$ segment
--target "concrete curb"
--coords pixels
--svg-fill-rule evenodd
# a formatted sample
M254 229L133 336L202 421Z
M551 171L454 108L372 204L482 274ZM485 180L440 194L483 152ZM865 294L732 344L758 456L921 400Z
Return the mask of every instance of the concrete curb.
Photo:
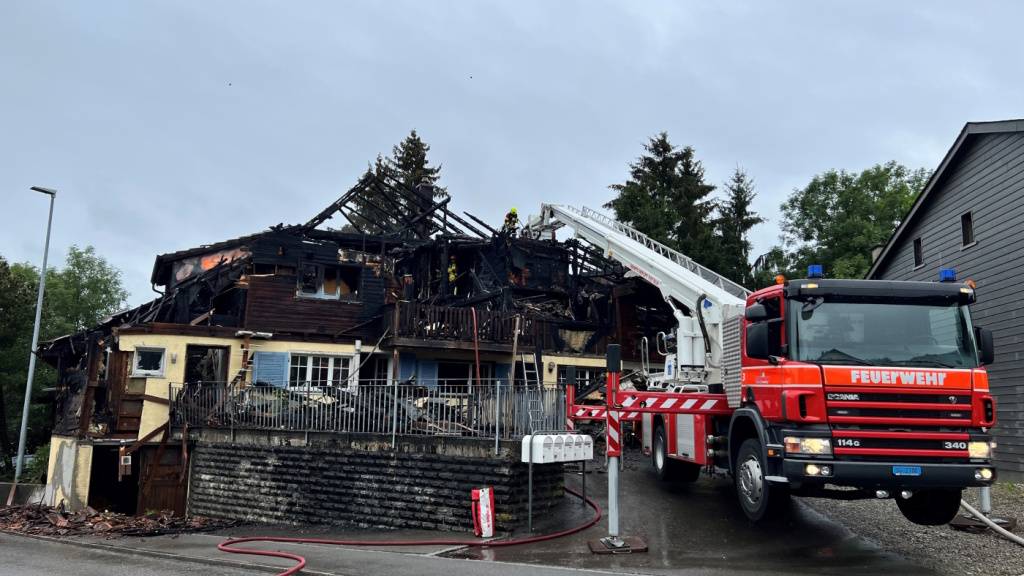
M221 566L244 569L257 569L276 574L288 568L256 563L247 563L225 559L191 556L144 548L124 547L96 542L90 542L57 538L48 536L0 530L1 534L88 549L101 550L121 554L162 558L172 560L185 561L215 566ZM325 576L340 576L335 572L324 572L304 568L301 573Z

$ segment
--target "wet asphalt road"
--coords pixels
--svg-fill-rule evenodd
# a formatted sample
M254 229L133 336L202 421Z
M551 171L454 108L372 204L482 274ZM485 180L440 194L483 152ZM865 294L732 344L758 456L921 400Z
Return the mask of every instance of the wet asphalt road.
M803 505L793 504L788 520L764 525L751 526L736 503L731 480L704 478L694 485L670 485L657 480L648 461L635 452L627 458L626 469L621 476L620 503L620 531L622 535L641 536L650 546L650 552L625 556L592 555L586 541L605 536L607 520L584 532L567 538L524 547L461 550L453 554L459 557L602 570L655 574L725 574L746 573L769 574L828 574L857 575L898 573L902 576L933 574L931 570L885 552ZM602 473L587 474L588 493L603 509L607 508L606 474ZM589 511L575 503L564 505L558 515L571 514L583 520ZM535 531L540 533L552 525L551 518L535 520ZM579 474L566 477L570 486L579 487ZM857 506L855 501L843 505Z
M648 462L633 453L622 476L620 525L622 534L645 538L651 551L632 555L592 555L586 542L606 535L607 521L571 537L524 546L504 548L459 548L436 546L375 549L314 545L264 544L251 547L292 551L308 557L308 573L344 575L382 574L405 576L440 574L447 576L567 576L581 569L601 573L715 575L724 574L793 575L820 574L855 575L897 573L901 576L932 575L930 570L883 551L807 507L795 504L787 521L751 526L737 506L729 480L704 478L694 485L668 485L656 480ZM340 538L417 539L431 534L396 532L339 531L333 528L248 526L227 530L222 534L196 534L111 540L95 537L78 538L79 542L108 548L97 549L0 534L0 575L47 576L72 573L87 576L222 574L226 576L268 573L293 565L290 561L226 555L214 547L227 535L272 534ZM586 520L592 512L569 498L555 512L535 520L535 533L552 532ZM606 510L607 490L604 473L588 474L588 493ZM567 484L579 488L580 475L567 475ZM179 556L172 560L151 554ZM899 530L902 523L893 523L893 530ZM249 566L224 565L225 561Z
M196 575L248 576L253 574L253 570L223 566L212 567L205 563L142 556L91 549L35 539L4 534L0 534L0 576L53 576L64 575L87 576L186 576Z

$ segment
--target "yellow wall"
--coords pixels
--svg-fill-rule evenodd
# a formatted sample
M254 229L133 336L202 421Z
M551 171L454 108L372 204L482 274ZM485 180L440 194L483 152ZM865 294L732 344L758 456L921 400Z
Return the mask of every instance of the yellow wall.
M80 444L76 438L53 435L51 439L51 446L47 472L47 483L45 499L51 506L58 506L62 501L72 510L79 510L87 504L92 462L92 445Z
M145 394L169 399L169 384L181 384L184 379L186 349L187 345L224 346L229 347L228 362L228 380L232 381L242 366L242 338L207 337L184 335L150 334L121 334L118 341L120 351L133 351L137 348L161 348L165 350L164 373L161 377L146 376ZM251 339L251 351L256 352L298 352L332 355L355 354L355 344L318 343L277 340L272 339ZM168 406L153 402L144 402L139 433L140 438L166 423L168 419ZM158 435L152 440L157 441L162 438Z
M561 366L593 367L595 368L604 369L607 364L606 358L601 357L568 356L556 355L542 355L544 381L545 387L555 387L557 384L558 371ZM550 363L554 364L553 368L549 369Z

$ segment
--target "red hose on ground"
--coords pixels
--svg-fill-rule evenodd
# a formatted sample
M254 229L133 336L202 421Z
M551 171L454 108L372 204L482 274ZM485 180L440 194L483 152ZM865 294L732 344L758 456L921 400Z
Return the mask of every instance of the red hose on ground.
M217 545L218 550L229 553L283 558L295 561L296 565L278 574L277 576L292 576L302 570L306 565L306 559L298 554L276 551L245 548L231 548L235 545L250 542L270 542L316 544L352 546L390 546L455 545L473 547L503 547L527 544L554 539L577 533L598 523L602 517L602 511L596 502L569 488L564 488L567 492L583 499L595 512L594 516L587 522L578 526L552 533L509 540L489 541L451 539L403 540L346 540L265 536L230 539Z

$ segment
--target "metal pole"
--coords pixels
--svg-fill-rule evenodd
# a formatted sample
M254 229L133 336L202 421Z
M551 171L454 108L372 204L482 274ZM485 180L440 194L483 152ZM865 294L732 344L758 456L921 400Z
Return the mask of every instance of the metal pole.
M398 399L399 389L397 378L393 380L393 388L394 392L392 410L393 414L392 419L392 449L397 451L397 438L398 410Z
M618 456L609 458L608 476L609 488L609 493L608 510L609 520L608 535L614 537L619 536L619 523L618 490L619 477Z
M621 353L619 345L613 344L608 346L607 355L606 410L607 437L606 452L608 458L608 515L609 521L608 536L616 539L619 535L619 462L621 454L621 440L618 413L615 409L621 366Z
M582 462L582 478L581 476L582 487L581 492L582 496L581 501L581 505L585 507L587 505L586 492L586 461L585 458Z
M980 511L987 516L991 514L992 510L991 487L989 486L980 487Z
M533 439L533 435L529 435L528 458L528 509L528 531L532 534L532 521L533 489L533 457L532 453Z
M36 305L34 325L25 393L20 430L15 477L15 484L19 479L23 469L23 463L27 437L27 427L36 359L35 353L38 343L46 276L48 252L52 222L52 218L56 191L34 187L31 189L50 195L50 203L47 230Z
M501 381L495 381L496 390L495 401L495 456L499 455L500 424L501 418L500 403L501 405L501 396L500 392L501 388Z

